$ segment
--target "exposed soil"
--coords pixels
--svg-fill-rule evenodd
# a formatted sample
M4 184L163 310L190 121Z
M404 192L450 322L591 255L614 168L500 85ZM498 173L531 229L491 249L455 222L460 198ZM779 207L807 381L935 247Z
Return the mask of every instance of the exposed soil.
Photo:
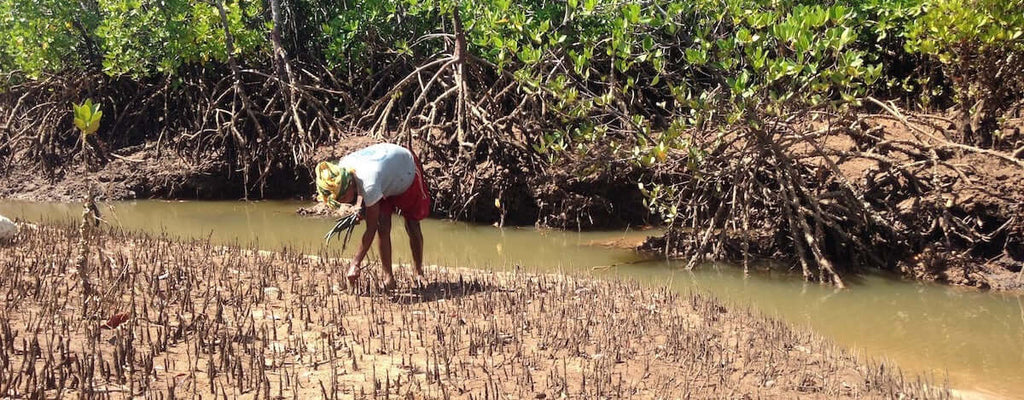
M643 205L643 198L636 186L639 169L625 162L605 165L602 157L568 158L544 171L527 171L513 160L497 161L483 160L470 171L451 171L451 160L437 160L424 156L423 148L413 147L421 159L433 198L433 216L491 224L514 225L539 225L548 227L574 229L619 228L650 223L650 214ZM293 169L281 167L272 171L262 192L252 187L247 194L242 175L228 166L219 154L209 154L200 165L192 164L168 151L159 151L156 141L113 151L117 156L98 168L87 168L84 163L74 163L47 176L30 159L16 162L0 174L0 198L39 201L82 201L91 187L95 187L100 200L117 200L150 198L175 199L301 198L313 199L312 164ZM314 152L313 161L336 160L356 150L383 141L370 135L353 134L331 145L318 147ZM311 206L297 211L303 214L325 215L331 213L322 207Z
M888 365L866 364L811 334L743 309L730 308L705 294L680 294L627 282L609 282L569 277L429 268L427 285L386 294L377 293L371 271L364 286L347 293L342 286L343 262L331 258L213 246L204 242L177 243L118 233L92 233L82 242L74 229L45 226L23 229L20 237L0 253L0 285L7 292L0 300L0 395L14 397L182 397L373 398L393 396L412 398L930 398L950 395Z
M0 197L10 199L63 202L81 201L85 199L91 187L96 189L97 200L118 200L156 198L167 199L238 199L246 196L244 180L214 154L209 155L204 163L196 164L190 163L168 151L159 151L155 141L147 144L115 151L118 156L100 168L91 168L82 163L67 165L50 176L30 163L16 163L0 174ZM309 178L297 176L303 171L276 170L272 173L275 186L269 187L262 193L247 193L252 198L288 198L310 191L297 189L310 187Z
M1024 287L1020 274L1024 261L1024 180L1024 168L994 156L973 151L937 151L944 162L942 167L920 169L918 178L929 180L935 187L928 191L921 191L905 180L897 179L891 182L876 182L871 175L884 168L881 162L855 159L839 165L845 176L864 189L869 201L893 206L886 211L898 228L906 231L911 240L904 256L897 264L901 272L913 278L983 288L1021 291ZM922 132L941 138L954 127L944 125L944 119L933 119L931 126L919 124L915 127L923 132L910 131L903 124L888 118L867 119L874 126L879 127L886 140L910 142L923 139ZM923 225L923 214L947 215L938 224L960 224L973 230ZM1007 129L1001 139L1008 143L1019 143L1024 141L1018 130ZM852 148L858 144L846 143Z
M899 118L888 114L862 115L855 127L828 127L833 130L813 140L818 144L802 143L791 147L794 167L809 186L803 189L827 212L842 216L822 237L824 251L841 272L857 271L860 264L871 264L911 278L988 289L1016 291L1024 290L1024 217L1024 160L1011 149L1024 147L1024 135L1020 134L1021 119L1006 119L997 149L980 149L956 144L948 139L957 126L944 116L907 113ZM797 252L781 216L759 202L750 213L750 231L745 232L736 224L710 232L725 258L742 261L744 244L750 256L795 261ZM662 252L681 257L694 253L694 238L705 237L700 224L693 226L673 227L669 236L649 239L641 249ZM794 124L796 134L821 133L825 125L817 120ZM871 219L868 230L835 233L837 229ZM858 202L835 206L851 188L862 198ZM869 209L871 217L854 213L842 214L863 204ZM854 242L867 245L868 251L851 250ZM762 188L776 183L765 177ZM837 173L833 173L829 163L835 163Z

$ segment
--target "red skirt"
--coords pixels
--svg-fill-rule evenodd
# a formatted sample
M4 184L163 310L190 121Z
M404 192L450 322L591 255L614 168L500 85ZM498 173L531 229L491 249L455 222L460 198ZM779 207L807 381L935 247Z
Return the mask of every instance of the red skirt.
M424 219L430 215L430 200L429 191L423 179L423 169L417 157L413 153L413 157L417 167L417 172L411 185L401 194L394 196L385 197L380 201L381 211L385 215L389 215L397 209L405 219L419 221Z

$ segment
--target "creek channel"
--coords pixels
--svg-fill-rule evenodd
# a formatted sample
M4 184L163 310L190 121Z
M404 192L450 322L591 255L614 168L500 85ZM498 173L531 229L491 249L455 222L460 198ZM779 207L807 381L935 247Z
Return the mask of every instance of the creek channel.
M634 279L654 285L667 285L681 292L696 290L710 293L735 306L752 308L801 328L807 328L869 360L896 364L906 372L926 374L939 384L946 381L966 398L1024 398L1024 296L981 291L900 280L880 274L868 274L847 278L850 288L845 291L803 281L798 274L756 270L746 277L740 268L710 263L686 272L683 263L634 252L629 247L655 232L631 230L612 232L571 232L522 228L500 228L440 220L428 220L423 222L426 264L496 270L519 268L532 272L581 274L603 279ZM218 244L252 245L266 250L290 249L314 254L325 250L323 236L334 220L299 216L295 209L311 204L294 201L237 202L160 201L147 200L105 203L100 208L107 223L125 230L162 234L174 239L207 238ZM81 215L81 204L40 203L0 200L0 215L35 222L72 222ZM392 237L396 264L411 260L401 220L394 220ZM344 255L352 255L362 229L359 225ZM339 240L328 245L333 253L341 248Z

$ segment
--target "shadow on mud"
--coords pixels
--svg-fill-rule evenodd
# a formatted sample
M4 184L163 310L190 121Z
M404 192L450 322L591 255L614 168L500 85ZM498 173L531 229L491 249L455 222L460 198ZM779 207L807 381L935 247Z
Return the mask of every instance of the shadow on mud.
M403 288L396 291L390 296L391 301L395 303L406 304L416 304L469 296L480 292L500 290L502 289L489 283L482 282L475 279L465 279L461 277L456 281L433 281L426 284L408 288Z

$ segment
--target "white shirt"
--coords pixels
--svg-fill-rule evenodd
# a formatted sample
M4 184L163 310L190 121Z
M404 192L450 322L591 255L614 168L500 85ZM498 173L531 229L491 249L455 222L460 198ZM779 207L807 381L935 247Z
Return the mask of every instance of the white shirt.
M12 239L18 232L17 226L10 220L3 216L0 216L0 242L5 241Z
M385 197L400 195L409 188L413 181L418 170L411 152L405 148L391 143L383 143L370 146L343 157L339 162L339 166L351 169L355 171L358 194L363 196L365 206L369 207L375 204Z

